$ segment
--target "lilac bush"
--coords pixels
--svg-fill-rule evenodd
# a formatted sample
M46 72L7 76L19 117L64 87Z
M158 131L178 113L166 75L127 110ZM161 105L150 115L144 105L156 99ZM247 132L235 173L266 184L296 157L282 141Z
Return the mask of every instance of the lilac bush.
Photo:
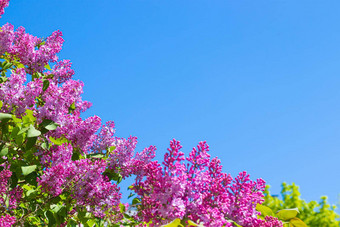
M59 60L57 54L61 51L64 40L60 31L56 31L46 38L39 38L27 33L23 27L15 28L10 24L4 24L0 30L0 57L1 61L0 94L0 226L25 225L73 226L77 224L88 226L101 226L108 222L112 225L159 226L180 218L182 224L189 226L194 222L207 226L282 226L282 222L273 217L260 218L255 206L263 202L265 183L261 178L253 182L245 171L234 178L222 171L221 161L217 158L210 159L208 144L201 142L186 158L181 151L180 141L172 140L162 163L155 161L156 149L153 145L135 153L137 137L122 138L116 137L114 122L110 121L103 124L98 115L83 119L80 114L91 107L91 103L82 100L83 83L72 79L74 72L70 60ZM132 206L137 211L129 216L127 211L128 205L121 202L122 195L118 186L119 182L131 176L135 177L135 182L130 188L136 195ZM0 10L1 16L9 1L0 0Z

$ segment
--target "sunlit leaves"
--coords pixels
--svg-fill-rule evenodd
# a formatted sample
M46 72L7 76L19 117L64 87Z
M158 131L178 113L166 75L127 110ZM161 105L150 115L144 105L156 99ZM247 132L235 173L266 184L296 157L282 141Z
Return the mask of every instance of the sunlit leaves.
M36 165L32 165L30 166L23 166L21 167L23 175L25 176L31 173L36 170L37 166Z
M296 217L296 216L299 212L298 208L294 208L292 209L287 209L281 210L276 213L279 219L284 220L284 221L289 220L295 217Z

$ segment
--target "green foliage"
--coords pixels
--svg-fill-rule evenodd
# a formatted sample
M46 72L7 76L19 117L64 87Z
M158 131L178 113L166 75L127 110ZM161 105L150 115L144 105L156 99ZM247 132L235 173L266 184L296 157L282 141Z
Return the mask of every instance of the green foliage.
M278 197L270 195L269 186L266 187L265 196L265 201L262 205L270 208L270 209L275 211L280 210L287 208L292 209L288 215L290 215L296 212L295 208L297 208L299 212L298 217L305 222L307 226L312 227L336 227L340 226L340 216L335 212L336 206L328 204L326 196L321 197L320 202L313 201L307 202L301 199L300 196L299 187L294 184L290 185L283 183L281 193L282 199L279 199ZM297 218L290 220L293 222L293 226L301 226L296 224L298 222ZM286 218L287 213L281 216Z
M271 208L270 208L264 205L257 204L256 209L257 211L261 212L261 216L260 214L259 218L265 219L266 216L270 216L275 217L282 221L282 222L284 225L284 227L307 227L305 223L300 219L296 217L299 213L299 212L298 208L289 209L285 209L277 211L275 215L273 211Z

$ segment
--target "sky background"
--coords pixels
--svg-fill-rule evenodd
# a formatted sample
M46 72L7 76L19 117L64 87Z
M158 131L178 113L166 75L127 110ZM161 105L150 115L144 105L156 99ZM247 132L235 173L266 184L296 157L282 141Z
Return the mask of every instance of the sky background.
M75 78L84 81L84 99L92 102L93 106L83 117L98 115L105 121L114 120L116 124L116 135L120 137L137 136L139 140L138 151L151 144L158 147L157 159L161 160L172 138L180 140L186 154L203 139L210 145L210 154L221 159L224 171L234 176L245 169L253 179L262 178L272 187L272 194L279 194L282 182L295 183L300 186L303 200L319 200L320 196L327 195L331 203L338 204L340 191L340 7L340 1L286 0L241 1L229 0L214 1L188 0L155 1L149 0L12 0L0 23L11 22L15 27L24 26L27 32L43 38L59 28L63 32L65 41L63 50L59 55L61 59L72 59Z

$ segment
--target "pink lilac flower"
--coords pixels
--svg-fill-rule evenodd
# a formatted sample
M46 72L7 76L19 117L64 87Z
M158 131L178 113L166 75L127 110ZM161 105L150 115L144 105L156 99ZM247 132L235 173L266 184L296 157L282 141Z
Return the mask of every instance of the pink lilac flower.
M251 181L248 174L242 172L234 179L229 175L222 172L222 167L219 159L215 158L210 161L209 148L205 142L200 142L198 146L192 150L188 157L185 157L183 152L180 151L181 147L179 141L174 140L170 142L170 147L164 157L163 166L156 162L149 162L144 166L143 177L139 177L133 185L133 190L141 197L141 204L138 211L137 219L147 222L152 221L155 226L167 223L177 218L182 219L188 218L193 221L202 223L206 226L232 226L231 220L243 226L275 226L271 223L282 223L276 220L269 219L263 220L257 218L258 213L255 209L257 203L263 203L264 180L260 179L256 181Z
M43 82L39 79L30 82L25 85L26 79L26 72L22 67L13 71L11 75L6 82L0 84L0 99L3 103L2 112L10 112L14 109L16 109L16 114L19 115L25 112L26 109L32 109L36 103L36 99L40 94L42 92L42 88Z
M4 199L8 199L8 203L5 208L6 209L16 209L17 205L17 204L20 200L22 196L22 192L23 192L21 188L17 186L17 187L10 189L8 182L11 176L12 176L12 172L9 170L9 166L6 166L2 165L1 167L5 168L0 172L0 208L6 204Z
M12 45L9 52L13 58L15 57L20 59L20 63L27 66L27 73L42 72L45 66L48 62L56 62L59 58L55 55L60 52L63 43L62 32L58 31L53 32L51 36L47 37L46 41L43 41L43 39L33 36L25 32L25 28L19 27L14 33L15 37Z
M16 218L11 216L7 214L4 216L0 216L0 227L10 227L14 225L16 221Z
M4 8L8 7L9 3L9 0L0 0L0 19L2 14L3 16L4 12Z
M117 186L109 181L106 177L102 175L106 167L106 162L103 160L92 161L88 159L82 159L82 160L62 162L46 170L42 176L38 179L39 185L41 185L43 189L55 196L59 195L64 192L71 193L71 196L75 199L78 206L87 207L89 212L91 212L97 216L103 218L106 210L110 209L118 212L121 195Z
M4 54L4 53L9 51L11 46L14 39L14 26L8 23L4 25L0 28L0 56Z
M74 71L71 67L72 63L71 64L70 60L63 60L61 61L60 61L55 64L51 73L54 77L53 76L53 80L57 81L58 83L62 83L67 81L67 80L71 79L75 72Z

